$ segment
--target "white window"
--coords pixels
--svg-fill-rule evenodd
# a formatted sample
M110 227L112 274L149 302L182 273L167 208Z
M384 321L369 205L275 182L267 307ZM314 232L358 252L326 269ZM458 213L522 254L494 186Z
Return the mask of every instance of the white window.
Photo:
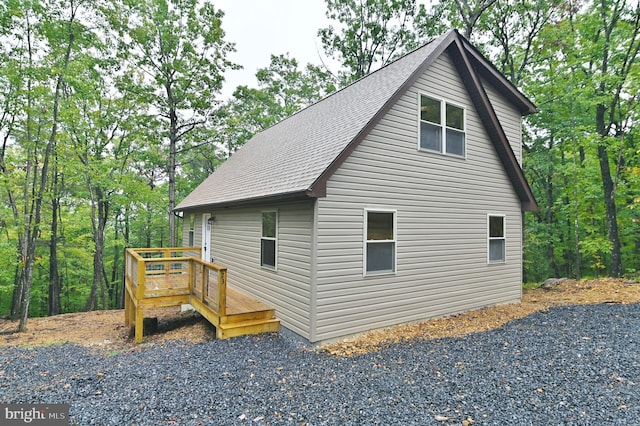
M464 157L465 155L465 113L464 109L455 105L436 99L424 95L420 95L420 124L419 149L427 150L447 154Z
M188 247L193 247L195 244L195 215L190 213L189 217L189 221L188 242Z
M278 216L277 211L268 211L266 212L262 212L262 225L261 248L261 266L276 270L277 248L277 238Z
M506 244L505 221L505 215L488 215L488 263L504 263L506 259Z
M394 273L396 269L396 213L392 211L365 210L365 248L364 258L365 267L364 274L367 275L378 273Z

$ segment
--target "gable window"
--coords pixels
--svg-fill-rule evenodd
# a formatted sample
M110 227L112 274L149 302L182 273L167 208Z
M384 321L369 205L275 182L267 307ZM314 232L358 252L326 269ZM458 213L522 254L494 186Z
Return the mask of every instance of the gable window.
M261 248L261 266L273 269L276 269L277 234L277 228L278 216L276 211L270 211L266 212L262 212L262 225Z
M395 272L396 266L396 214L392 211L372 211L366 210L365 213L365 275L376 273L391 273Z
M195 244L195 215L190 213L189 217L189 221L188 242L188 247L193 247Z
M488 215L488 263L504 263L506 259L506 245L505 222L505 215Z
M424 95L420 95L420 130L419 145L420 149L464 157L465 155L465 116L463 108Z

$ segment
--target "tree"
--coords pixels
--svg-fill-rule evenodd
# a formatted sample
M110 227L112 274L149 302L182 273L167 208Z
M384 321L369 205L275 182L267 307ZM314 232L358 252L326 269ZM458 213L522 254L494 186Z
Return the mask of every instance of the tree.
M360 78L400 56L415 45L419 34L425 34L427 15L424 6L417 8L415 0L326 0L326 17L336 22L336 26L332 25L317 31L327 55L336 59L347 69L339 74L342 84L347 84ZM422 25L416 26L419 21Z
M119 30L122 59L134 65L145 76L138 89L140 105L149 105L148 114L157 114L166 124L166 130L159 135L168 145L168 162L166 166L169 200L168 210L169 224L169 245L176 245L176 222L173 210L176 202L176 189L177 157L187 134L193 130L206 124L215 106L214 95L220 90L223 80L223 72L236 66L225 58L233 49L233 45L225 41L222 26L223 13L208 2L201 3L196 0L134 0L120 2L109 13L112 25Z
M545 25L534 45L538 57L528 77L521 80L543 112L531 118L535 139L547 142L530 144L527 149L528 171L535 170L534 188L542 183L543 191L536 194L545 202L542 207L547 217L544 232L554 232L548 237L550 258L580 278L582 268L590 267L596 275L608 269L610 276L621 276L625 259L637 263L637 256L630 255L635 244L632 233L619 230L634 229L631 207L620 210L619 206L634 206L633 184L636 180L632 165L638 163L638 152L634 142L635 127L631 125L637 118L637 97L635 89L638 83L638 7L632 8L624 2L597 1L584 8L577 5L561 9L561 19Z
M122 182L128 179L129 172L128 165L132 151L132 135L137 131L135 98L126 92L130 87L127 76L117 77L115 82L110 76L117 74L113 61L109 60L104 46L96 46L96 50L102 50L101 59L86 58L89 62L84 73L77 75L67 92L69 115L66 125L66 129L70 139L71 150L79 163L75 172L87 188L83 196L89 199L91 209L90 220L94 245L93 256L93 276L91 290L85 306L85 311L98 307L98 295L103 309L107 309L108 304L106 289L107 275L105 269L105 247L106 231L110 217L114 197L122 188Z
M618 208L616 200L617 189L625 160L622 155L626 135L629 131L629 115L637 104L634 95L626 91L630 80L638 70L638 54L640 50L640 4L630 8L624 0L601 0L593 5L578 24L579 40L579 49L589 53L590 59L581 69L592 83L588 89L593 100L594 128L596 135L597 155L602 181L607 224L607 232L611 247L611 261L610 272L611 276L618 277L623 274L622 253L618 222Z
M19 331L26 330L33 279L33 270L36 259L36 248L41 228L42 214L49 175L49 167L59 129L60 115L60 104L65 80L75 52L85 30L77 21L81 6L73 0L66 3L34 3L14 4L4 19L11 31L4 34L5 39L12 48L12 55L18 59L14 62L20 71L16 84L18 101L25 112L15 117L19 122L13 127L10 136L22 151L21 172L9 174L5 163L2 169L5 178L21 185L21 200L9 194L19 235L18 250L21 256L20 267L17 275L12 313L20 316Z
M296 59L285 55L272 55L269 66L258 70L256 76L258 87L238 86L234 92L233 97L221 109L218 114L218 129L222 131L218 138L222 139L229 155L236 149L257 132L265 129L298 111L321 99L336 89L335 82L331 75L317 66L308 63L305 68L301 68Z
M473 31L478 21L483 14L496 3L496 0L472 0L471 2L468 0L455 0L455 5L464 27L464 35L467 39L471 39Z
M555 24L564 10L563 0L552 0L543 2L535 0L518 0L498 2L484 1L476 5L476 13L481 13L474 21L479 33L490 35L491 44L499 46L498 52L490 56L501 72L516 86L520 86L523 79L531 72L530 67L542 58L541 54L536 55L534 48L542 30L547 26ZM469 14L466 0L456 0L456 4L465 3L467 12L459 12L463 14Z

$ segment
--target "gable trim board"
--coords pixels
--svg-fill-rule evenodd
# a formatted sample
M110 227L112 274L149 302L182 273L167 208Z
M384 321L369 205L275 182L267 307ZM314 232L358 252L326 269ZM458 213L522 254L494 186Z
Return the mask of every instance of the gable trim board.
M522 170L512 149L485 90L478 76L474 71L469 59L466 54L466 50L461 46L457 49L447 49L462 76L463 82L470 95L476 109L482 120L499 157L521 201L523 211L537 211L539 208ZM463 42L458 37L456 44Z
M538 206L478 75L482 74L490 83L495 84L498 91L516 105L522 115L536 112L537 108L472 47L455 29L389 64L320 101L298 112L256 135L190 194L176 207L176 211L225 206L253 205L258 202L299 199L305 197L317 198L326 196L326 185L328 180L402 95L445 51L450 54L472 98L512 185L519 197L523 211L538 211ZM361 101L368 96L378 96L376 105L349 105L351 98ZM338 119L337 129L313 128L322 119L325 125L333 125ZM217 191L231 187L243 190L219 195ZM313 142L323 142L327 152L318 149ZM335 110L346 105L349 110L340 115ZM274 153L272 148L282 145L282 152ZM236 169L245 170L244 176L237 176ZM297 131L304 135L297 139L292 136ZM315 152L310 155L303 151L314 148ZM318 139L318 132L328 133ZM312 162L304 167L298 163ZM401 80L397 79L396 74L401 74ZM360 113L359 109L370 109Z

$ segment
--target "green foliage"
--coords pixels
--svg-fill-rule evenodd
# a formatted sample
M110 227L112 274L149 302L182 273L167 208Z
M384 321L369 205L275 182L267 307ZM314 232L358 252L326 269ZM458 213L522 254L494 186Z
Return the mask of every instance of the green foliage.
M306 68L301 68L296 59L285 55L272 55L269 66L258 70L256 76L258 83L258 88L250 88L246 86L237 87L232 97L220 110L218 114L218 127L221 132L220 136L228 153L232 153L255 133L265 129L301 109L321 99L336 89L335 82L331 75L315 65L307 64Z
M438 21L430 18L422 4L418 9L415 0L326 0L326 16L336 23L319 30L318 34L327 55L340 61L345 70L340 71L338 76L343 85L362 77L407 52L411 47L415 47L419 39L423 40L432 35L427 29L441 29L442 25L433 25Z

